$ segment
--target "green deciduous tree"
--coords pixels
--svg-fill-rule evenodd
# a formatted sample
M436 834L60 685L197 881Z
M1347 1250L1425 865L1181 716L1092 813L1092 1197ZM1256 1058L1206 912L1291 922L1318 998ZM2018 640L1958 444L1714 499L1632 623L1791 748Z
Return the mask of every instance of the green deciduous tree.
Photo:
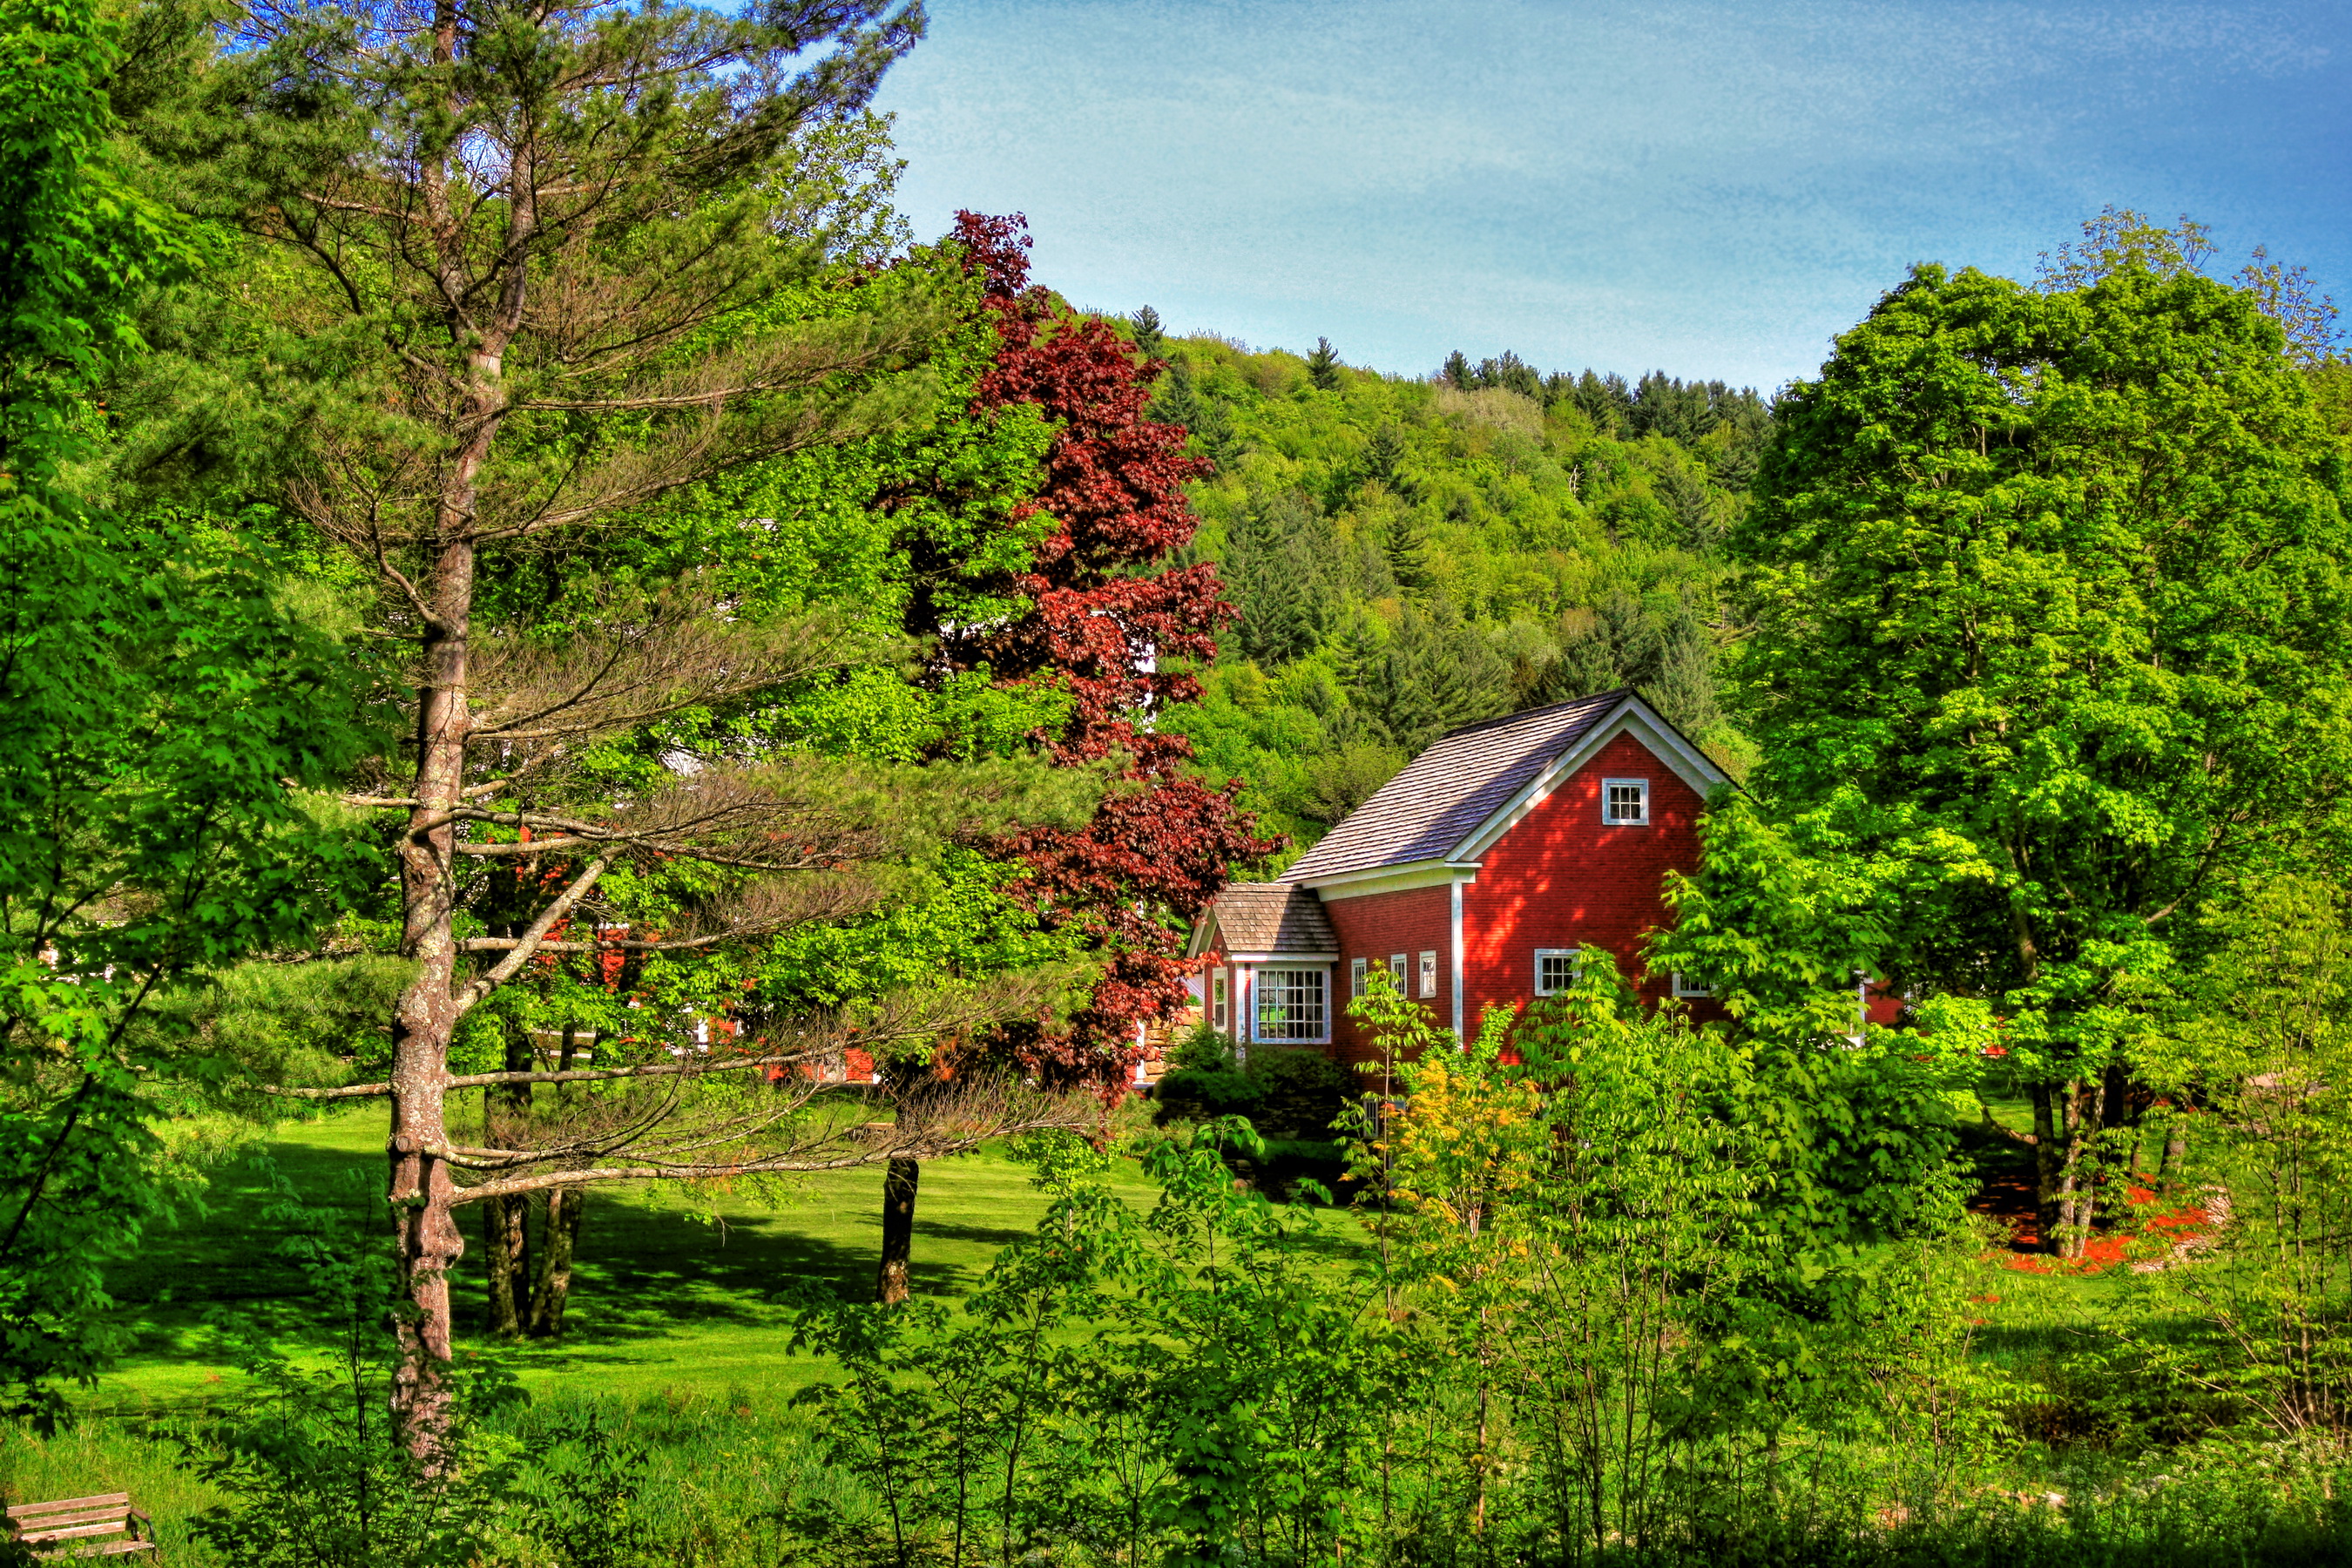
M2128 1013L2116 999L2119 980L2168 965L2179 927L2226 871L2330 851L2352 758L2352 584L2345 574L2351 477L2275 327L2250 294L2126 253L2086 287L2038 293L1979 273L1923 266L1845 335L1819 376L1783 396L1754 509L1734 536L1755 629L1738 660L1738 706L1764 755L1752 784L1793 816L1810 814L1902 889L1880 963L1899 984L1980 1001L2034 1084L2045 1222L2078 1247L2092 1217L2090 1149L2122 1101Z
M2201 921L2206 953L2152 1001L2155 1021L2136 1049L2138 1071L2166 1100L2165 1131L2184 1134L2185 1161L2166 1161L2168 1186L2151 1205L2160 1215L2186 1206L2202 1211L2198 1233L2150 1226L2152 1250L2170 1286L2151 1318L2133 1323L2127 1353L2182 1394L2284 1439L2340 1438L2352 1428L2352 1335L2346 1331L2352 1283L2352 947L2339 889L2318 879L2284 873L2234 889ZM2183 1312L2200 1331L2185 1337L2168 1329Z
M230 1053L183 1045L158 1010L179 984L268 946L302 945L351 873L347 825L320 794L357 749L341 650L291 611L272 561L217 520L174 510L126 518L92 503L71 480L99 452L98 388L141 348L132 321L142 292L202 269L217 237L140 195L115 156L105 81L121 59L114 29L92 5L12 4L0 17L0 1387L45 1420L54 1410L58 1377L90 1377L108 1345L100 1267L132 1247L164 1200L150 1094L158 1067L202 1077Z

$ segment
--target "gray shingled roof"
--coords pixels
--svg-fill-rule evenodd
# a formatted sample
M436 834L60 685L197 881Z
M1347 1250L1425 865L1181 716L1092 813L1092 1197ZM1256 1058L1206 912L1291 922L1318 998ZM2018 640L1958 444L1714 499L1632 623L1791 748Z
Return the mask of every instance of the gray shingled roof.
M1229 885L1214 899L1213 912L1223 948L1227 952L1289 953L1336 953L1339 940L1318 897L1309 889L1276 883L1246 883Z
M1286 870L1281 881L1295 884L1372 868L1431 860L1449 853L1632 693L1619 689L1539 708L1456 730L1438 739Z

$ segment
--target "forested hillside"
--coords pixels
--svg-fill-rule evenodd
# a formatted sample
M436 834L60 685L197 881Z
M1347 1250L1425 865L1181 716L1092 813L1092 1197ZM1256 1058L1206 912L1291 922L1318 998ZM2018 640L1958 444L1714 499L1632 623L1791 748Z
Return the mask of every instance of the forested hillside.
M1633 683L1737 773L1746 747L1717 702L1715 653L1725 630L1717 547L1744 508L1771 415L1755 391L1653 373L1635 383L1591 372L1541 375L1511 353L1474 365L1459 353L1428 381L1345 366L1326 342L1306 357L1204 336L1166 340L1148 309L1131 323L1139 348L1167 358L1152 412L1186 426L1216 471L1194 489L1203 524L1191 549L1217 562L1242 620L1223 640L1200 706L1167 719L1192 739L1206 773L1246 781L1243 801L1293 840L1284 858L1312 842L1444 729L1534 704Z

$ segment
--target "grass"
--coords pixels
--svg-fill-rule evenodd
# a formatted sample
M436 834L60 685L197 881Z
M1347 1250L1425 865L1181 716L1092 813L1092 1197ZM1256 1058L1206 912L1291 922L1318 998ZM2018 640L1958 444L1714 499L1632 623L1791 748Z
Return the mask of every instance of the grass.
M788 1307L793 1293L812 1284L853 1296L870 1291L878 1253L881 1171L874 1168L810 1175L780 1204L723 1199L708 1210L670 1191L633 1184L596 1189L586 1209L563 1339L503 1349L534 1397L576 1391L627 1400L743 1388L779 1399L820 1376L819 1363L786 1354ZM215 1322L223 1313L264 1315L299 1298L303 1285L260 1215L278 1175L312 1198L349 1201L359 1224L383 1181L384 1111L373 1107L284 1129L274 1142L216 1174L203 1212L152 1235L144 1255L112 1279L132 1347L80 1406L92 1414L165 1415L196 1408L240 1383ZM1023 1167L992 1150L924 1165L911 1278L917 1293L951 1299L968 1292L1001 1248L1030 1232L1046 1206ZM478 1221L467 1214L468 1254L454 1284L458 1354L489 1349ZM1155 1191L1130 1163L1113 1179L1140 1205Z
M585 1394L629 1402L722 1399L733 1388L778 1404L827 1372L821 1361L786 1353L792 1298L812 1285L856 1299L870 1291L879 1246L880 1169L812 1174L774 1205L745 1197L704 1206L664 1186L629 1184L595 1189L586 1212L562 1340L501 1346L488 1337L478 1220L467 1215L468 1252L454 1285L458 1354L498 1349L537 1398ZM151 1235L146 1252L112 1279L132 1348L79 1405L87 1414L159 1416L194 1412L241 1385L217 1322L225 1314L260 1318L299 1302L303 1283L260 1215L280 1178L311 1199L349 1202L358 1225L380 1200L386 1112L369 1107L283 1128L275 1139L215 1175L203 1210ZM912 1278L917 1293L950 1300L969 1292L1001 1248L1028 1234L1045 1207L1025 1168L992 1150L924 1165ZM2006 1273L1983 1348L2000 1358L2049 1352L2110 1280ZM1113 1180L1139 1206L1156 1192L1134 1164L1122 1162ZM2022 1152L1994 1140L1979 1158L2018 1160Z

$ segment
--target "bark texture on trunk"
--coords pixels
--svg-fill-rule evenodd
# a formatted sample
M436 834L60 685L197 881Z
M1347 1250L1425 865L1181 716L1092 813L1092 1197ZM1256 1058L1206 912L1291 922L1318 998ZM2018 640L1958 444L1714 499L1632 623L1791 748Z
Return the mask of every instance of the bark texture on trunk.
M532 1338L551 1339L561 1336L585 1197L584 1188L554 1188L548 1193L541 1247L542 1260L530 1304L529 1331Z
M2036 1177L2036 1221L2041 1245L2048 1251L2057 1252L2060 1223L2060 1181L2063 1160L2058 1131L2055 1095L2052 1085L2039 1081L2031 1086L2034 1140L2033 1148Z
M484 1245L488 1275L488 1326L494 1336L513 1340L521 1336L534 1288L528 1234L528 1202L523 1196L488 1198L484 1203ZM490 1146L519 1146L527 1133L531 1091L527 1083L485 1089L484 1142ZM529 1030L510 1025L505 1048L505 1070L530 1071L535 1059Z
M893 1158L887 1163L884 1185L882 1245L877 1278L877 1301L891 1305L905 1300L909 1293L911 1247L920 1164L916 1159Z
M447 815L461 800L468 720L467 627L473 582L473 551L460 535L441 549L429 591L437 616L423 639L424 682L419 701L415 806L398 851L404 904L404 952L419 968L396 1005L394 1021L389 1190L406 1305L399 1328L403 1352L394 1387L394 1412L404 1442L422 1458L438 1453L448 1419L445 1369L451 1354L449 1278L465 1250L453 1204L455 1185L447 1163L447 1059L452 1033L464 1010L455 984L460 954L455 930L454 827Z
M482 1204L485 1258L488 1265L488 1329L495 1337L510 1340L520 1336L530 1278L524 1201L518 1197L489 1198Z

